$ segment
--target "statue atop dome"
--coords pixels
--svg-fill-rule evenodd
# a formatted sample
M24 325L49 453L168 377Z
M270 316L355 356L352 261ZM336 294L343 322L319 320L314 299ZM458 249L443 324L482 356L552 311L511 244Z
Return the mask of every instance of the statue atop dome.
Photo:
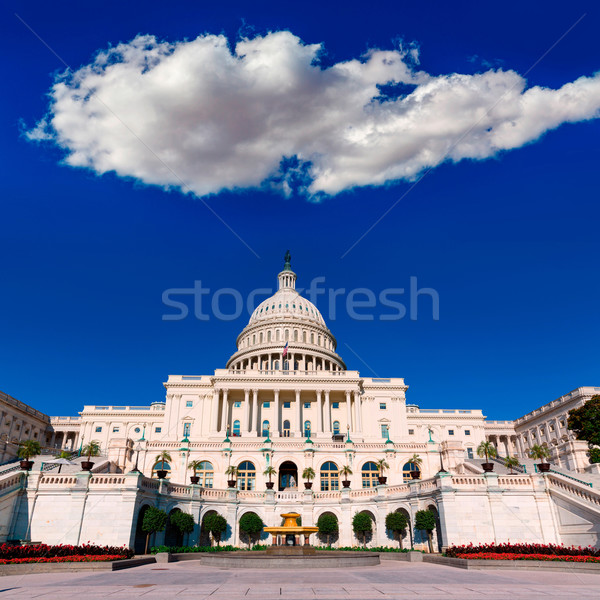
M291 271L291 255L289 251L288 249L284 257L284 261L285 261L283 270L286 271Z

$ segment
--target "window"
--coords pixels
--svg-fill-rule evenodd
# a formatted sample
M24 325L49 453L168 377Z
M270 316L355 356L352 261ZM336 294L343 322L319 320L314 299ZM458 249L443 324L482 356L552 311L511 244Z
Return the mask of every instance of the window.
M565 427L565 421L563 420L560 421L560 426L563 427Z
M420 477L420 471L418 467L411 463L406 463L403 468L403 481L406 482L411 481L413 478L411 474L413 472L415 472L419 474L419 479Z
M454 431L453 429L449 429L448 431L448 435L450 436L454 436Z
M336 464L332 462L326 462L321 466L320 473L320 491L334 491L339 490L339 470Z
M333 410L334 409L339 409L339 402L332 402L331 406Z
M555 430L555 428L553 424L549 424L551 425L549 427L550 431L554 432Z
M155 429L155 433L160 433L162 432L162 428L160 427L156 427Z
M118 433L119 431L119 427L113 427L112 432L114 433Z
M235 408L240 408L241 406L241 401L237 401L233 403Z
M268 437L269 433L269 422L268 420L264 420L262 424L262 436L264 437Z
M213 486L214 469L212 463L206 461L202 461L199 466L199 468L196 473L199 478L198 484L204 487L208 488L212 488Z
M240 436L241 434L241 425L239 420L235 420L233 424L233 436Z
M388 438L389 426L386 424L381 424L381 434L383 438Z
M310 409L311 407L311 403L309 402L305 402L304 404L304 408L306 409Z
M183 430L183 434L184 438L187 438L190 434L191 424L189 423L184 423Z
M386 403L383 403L383 402L379 404L380 411L381 410L385 410L386 408Z
M193 401L186 401L186 407L189 408L193 407Z
M134 430L135 433L140 433L141 429L138 427L137 426Z
M339 421L334 421L333 426L333 433L337 435L338 434L340 434L340 425Z
M363 465L361 472L362 488L370 488L374 487L378 485L378 481L379 471L377 465L373 462L368 462Z
M275 370L279 370L279 361L277 360L275 361L274 362L273 369Z
M249 461L244 461L239 465L238 469L237 486L239 490L253 490L255 487L256 475L256 471L255 467L253 463Z
M267 402L263 402L263 408L270 408L270 401L265 401Z
M408 432L409 435L414 435L414 429L409 429Z
M470 436L471 433L470 430L466 429L468 430L464 430L465 437L466 436Z
M290 437L290 421L288 420L284 420L283 425L283 437Z
M98 433L102 432L102 428L101 426L97 426L95 429L95 432Z
M169 463L165 461L160 461L156 463L155 464L152 470L152 478L157 478L157 471L161 470L169 472L171 469ZM167 478L169 477L169 473L167 473Z
M288 402L283 402L283 408L291 408L291 402L287 401Z
M467 457L467 458L472 459L474 458L473 449L474 448L469 447L466 449Z
M311 422L307 420L307 421L304 422L304 437L308 437L310 436L311 426Z

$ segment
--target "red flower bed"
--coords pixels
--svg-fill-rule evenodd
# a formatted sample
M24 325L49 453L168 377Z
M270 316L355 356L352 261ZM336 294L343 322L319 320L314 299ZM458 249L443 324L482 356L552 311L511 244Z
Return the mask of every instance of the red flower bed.
M495 560L528 560L551 561L573 562L584 563L600 563L600 557L587 556L583 555L560 555L538 554L506 553L479 552L479 553L456 554L456 558L472 559Z
M0 560L8 560L26 558L40 558L63 557L84 556L88 557L93 556L117 556L121 558L130 558L134 555L134 551L124 546L122 547L101 546L86 544L78 546L68 545L56 545L52 546L44 544L26 545L21 546L17 545L2 544L0 547Z
M90 562L113 561L124 559L126 557L122 555L73 555L71 556L37 557L31 557L7 559L0 559L0 565L11 564L38 563L54 563L77 562Z
M530 544L526 543L518 544L502 543L504 544L483 544L475 546L473 544L458 546L452 546L447 549L445 554L449 557L468 557L464 555L471 555L483 553L488 554L534 555L559 556L559 557L570 556L583 556L600 557L600 549L591 546L587 547L580 547L549 544Z

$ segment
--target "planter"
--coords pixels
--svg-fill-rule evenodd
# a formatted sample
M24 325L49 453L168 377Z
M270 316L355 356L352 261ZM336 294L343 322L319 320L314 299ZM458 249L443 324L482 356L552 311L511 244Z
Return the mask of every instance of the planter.
M350 486L350 481L348 481L345 480L343 481L342 482L344 488L349 488Z
M274 482L266 482L266 487L268 490L272 490L274 486Z
M379 476L378 479L378 483L381 485L385 485L387 481L387 477L383 476Z
M420 477L420 471L411 471L410 474L412 479L415 480L419 479Z
M304 482L304 485L305 489L309 490L312 489L313 482Z
M236 482L236 480L228 480L227 482L228 488L235 488Z
M33 465L33 461L25 460L21 460L20 463L20 469L26 471L31 471Z
M195 485L196 485L199 483L200 477L198 476L191 476L190 479L191 483Z
M482 463L482 467L485 473L492 472L494 468L494 464L492 463Z
M157 470L156 472L158 479L164 479L167 477L168 473L168 471L164 470Z
M541 464L536 464L536 466L539 472L549 472L551 467L551 464L549 463L539 463Z
M81 463L81 467L82 471L91 471L92 468L95 463L88 461L82 461Z

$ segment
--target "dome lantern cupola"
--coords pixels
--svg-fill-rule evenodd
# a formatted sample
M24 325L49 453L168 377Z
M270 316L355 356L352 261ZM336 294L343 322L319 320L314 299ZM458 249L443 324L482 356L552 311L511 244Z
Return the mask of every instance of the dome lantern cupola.
M279 290L290 289L295 290L296 274L292 271L291 266L291 256L289 250L285 253L284 259L285 261L283 270L279 273L278 277L279 285Z

